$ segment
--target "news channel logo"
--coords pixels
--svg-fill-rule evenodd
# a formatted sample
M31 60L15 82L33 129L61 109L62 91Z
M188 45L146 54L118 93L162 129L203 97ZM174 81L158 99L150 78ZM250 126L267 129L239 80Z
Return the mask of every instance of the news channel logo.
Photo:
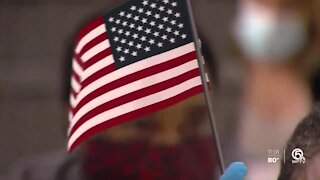
M270 164L275 164L279 162L280 162L281 156L283 157L283 163L286 163L286 150L281 151L278 149L270 149L268 150L267 159L267 163ZM306 158L304 157L304 153L302 149L300 148L296 148L291 151L291 163L294 164L303 164L306 162Z
M298 148L296 148L292 151L291 155L292 157L292 161L290 161L294 164L301 163L299 164L303 163L303 165L306 161L306 158L304 157L304 153L302 149Z

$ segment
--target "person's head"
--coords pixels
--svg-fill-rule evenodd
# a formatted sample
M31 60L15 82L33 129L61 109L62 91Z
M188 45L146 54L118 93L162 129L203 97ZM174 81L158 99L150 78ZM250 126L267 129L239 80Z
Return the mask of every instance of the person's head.
M288 60L306 58L316 51L315 45L319 48L320 32L319 0L307 0L303 1L295 0L240 0L239 12L237 15L235 26L235 36L242 53L244 54L246 58L254 62L272 63L287 62Z
M320 164L320 107L319 105L314 108L312 112L299 123L287 144L286 149L286 157L285 155L286 162L282 165L280 173L278 180L313 180L320 179L320 168L319 170ZM295 148L299 148L304 151L303 155L305 158L305 163L297 163L295 164L291 162L292 158L292 152Z

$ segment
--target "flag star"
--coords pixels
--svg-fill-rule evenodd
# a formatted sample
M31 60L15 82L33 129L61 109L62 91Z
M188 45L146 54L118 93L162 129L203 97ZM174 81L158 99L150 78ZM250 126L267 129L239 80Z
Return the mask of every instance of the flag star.
M148 16L152 15L151 11L147 11L146 14Z
M163 42L162 44L161 42L156 45L159 47L163 47Z
M126 31L125 36L129 36L131 34L130 31Z
M131 41L127 44L131 47L134 45L133 41Z
M122 62L126 61L125 60L125 57L122 56L118 59Z
M160 14L155 14L154 18L155 17L157 19L161 18L160 17Z
M143 29L143 27L142 26L138 26L137 30L140 31L144 30Z
M169 21L168 20L168 17L164 17L162 20L165 22Z
M131 15L130 13L125 16L129 19L132 17L132 13Z
M114 18L112 17L110 17L108 21L110 22L114 22Z
M111 31L114 32L116 31L116 27L112 27Z
M180 28L183 28L184 26L185 25L181 23L177 26Z
M147 37L143 36L139 39L142 41L146 41L146 38Z
M122 47L117 47L116 49L119 53L122 49Z
M135 50L133 53L132 51L132 56L137 56L137 52Z
M164 3L167 4L169 3L169 0L163 0Z
M159 24L158 28L160 29L164 29L164 25L163 24Z
M149 6L152 8L156 8L156 5L157 4L153 3Z
M160 36L159 35L159 32L155 32L152 34L156 37Z
M139 16L135 16L134 19L136 21L140 20L139 19Z
M166 12L169 14L172 14L173 12L174 11L170 9Z
M125 15L125 12L123 11L118 14L121 16L121 17Z
M150 47L147 46L144 50L147 52L149 52L150 51Z
M146 29L145 32L146 34L150 34L151 33L151 29Z
M138 34L134 34L133 37L135 39L139 38L138 37Z
M127 43L126 42L126 39L122 39L121 42L123 44Z
M168 32L172 32L172 28L169 27L165 30Z
M179 35L179 31L176 30L174 33L177 37Z
M177 6L177 2L175 2L171 3L172 6L175 7Z
M163 35L161 38L164 40L168 39L167 38L167 35Z
M127 20L126 22L125 20L122 24L123 26L127 26L128 24Z
M130 53L129 49L125 49L124 52L126 54Z
M187 36L188 35L184 34L182 35L181 36L182 40L183 39L187 38Z
M143 48L142 47L142 44L137 44L136 48L139 49Z
M131 8L129 8L133 11L136 10L136 6L131 6Z
M177 24L176 23L176 20L172 20L170 23L173 25Z
M119 18L117 21L116 19L116 24L120 24L121 22L121 20Z
M119 37L115 37L114 40L116 42L120 41L119 40Z
M176 13L175 16L176 17L180 17L182 15L180 13Z
M122 34L123 33L123 29L121 29L117 32L120 34Z
M150 24L151 26L155 26L155 22L153 21L151 21Z
M145 6L148 5L148 1L146 0L144 1L143 2L142 4Z
M154 39L150 39L149 42L150 44L154 44L155 42L155 40Z
M147 23L147 19L145 18L143 18L142 20L142 24L143 22L144 24Z
M160 6L159 9L160 11L164 11L165 7L164 9L164 6Z
M170 40L171 43L174 43L175 41L174 37L173 39L172 37Z
M144 12L143 8L139 8L138 12L141 13L143 13Z
M130 27L132 30L135 26L132 22L129 27Z

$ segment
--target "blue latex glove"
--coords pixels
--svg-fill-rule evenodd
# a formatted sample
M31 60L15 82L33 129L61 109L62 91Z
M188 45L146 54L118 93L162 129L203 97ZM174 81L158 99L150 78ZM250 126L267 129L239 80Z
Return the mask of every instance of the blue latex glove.
M234 162L226 169L224 173L220 178L220 180L244 180L244 178L247 174L247 168L245 164L241 162Z

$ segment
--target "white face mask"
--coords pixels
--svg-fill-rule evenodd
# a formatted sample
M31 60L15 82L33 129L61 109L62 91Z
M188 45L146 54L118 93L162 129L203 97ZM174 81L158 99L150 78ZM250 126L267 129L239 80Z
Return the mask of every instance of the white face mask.
M234 29L234 33L237 40L242 49L244 54L251 59L258 61L278 62L282 62L286 60L301 51L305 45L307 39L307 35L306 31L304 27L303 21L300 17L293 14L288 15L284 15L280 17L276 17L269 13L261 12L254 12L246 10L247 11L242 12L237 20Z

